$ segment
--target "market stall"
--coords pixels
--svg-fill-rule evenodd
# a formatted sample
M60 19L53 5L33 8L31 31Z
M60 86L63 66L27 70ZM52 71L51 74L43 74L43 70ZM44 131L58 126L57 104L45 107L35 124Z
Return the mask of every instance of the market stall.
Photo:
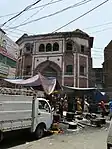
M50 95L54 90L59 89L60 89L60 87L58 81L57 82L56 78L48 77L50 78L48 78L44 76L39 73L38 74L32 77L25 80L26 79L4 79L4 80L13 84L25 86L23 87L31 87L35 90L41 90L45 92L46 94Z

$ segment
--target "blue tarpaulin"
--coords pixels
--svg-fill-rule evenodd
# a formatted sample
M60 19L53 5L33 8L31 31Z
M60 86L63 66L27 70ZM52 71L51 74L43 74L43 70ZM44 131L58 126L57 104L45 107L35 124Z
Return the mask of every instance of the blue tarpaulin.
M95 100L98 102L102 101L100 100L106 101L107 100L107 96L106 96L105 92L96 91L95 96Z

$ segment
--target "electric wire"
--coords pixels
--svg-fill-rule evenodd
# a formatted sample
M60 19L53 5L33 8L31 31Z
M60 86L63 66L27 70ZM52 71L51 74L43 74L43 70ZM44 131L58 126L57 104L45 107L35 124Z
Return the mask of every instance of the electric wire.
M33 8L28 9L27 11L33 10L39 8L43 7L44 6L49 5L63 1L65 0L57 0L55 1L54 1L48 4L49 3L45 4L42 5L38 6L37 6ZM19 13L19 10L18 12L6 14L7 15L1 15L0 18L2 18L10 16L15 15Z
M53 0L49 0L51 1L45 5L34 13L29 17L22 22L21 24L24 23L34 16L36 15L47 6L48 6L48 4L52 3ZM10 25L11 25L20 17L22 16L20 16L17 18L7 26L10 27Z
M20 24L22 24L28 21L28 20L36 15L37 15L37 13L41 12L39 11L42 10L47 6L43 6L40 10L37 10L36 12L29 17L24 21ZM87 1L89 0L82 0L82 1L77 3L77 4L81 4L81 3L85 4L89 2L90 1L92 0ZM54 0L49 1L52 2ZM68 8L69 9L71 6ZM49 4L49 3L48 2L48 4Z
M36 3L31 4L26 7L16 15L12 17L2 24L1 27L2 27L12 20L16 18L29 9L41 1L42 0L39 0L35 2Z
M70 21L64 25L60 27L53 31L54 32L56 32L65 27L76 21L81 18L88 14L96 9L100 7L109 1L110 0L107 0L103 2L91 9L85 13L74 19Z
M20 24L22 24L28 21L28 20L36 15L47 6L51 3L52 3L53 0L51 0L51 1L38 10L26 19Z
M40 21L40 20L48 18L63 12L73 8L76 7L83 5L93 0L85 0L87 1L82 3L82 1L74 4L63 9L55 12L48 15L46 15L37 19L32 20L22 24L16 25L18 26L9 27L8 30L10 29L14 29L19 27L24 26L28 24L30 24L34 22ZM7 30L7 29L6 28L6 30Z

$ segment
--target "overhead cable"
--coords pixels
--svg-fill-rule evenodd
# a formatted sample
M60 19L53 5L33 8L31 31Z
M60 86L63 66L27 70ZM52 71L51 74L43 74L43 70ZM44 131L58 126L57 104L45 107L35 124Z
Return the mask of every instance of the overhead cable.
M74 19L62 26L56 29L54 32L56 32L61 29L76 21L81 18L93 11L103 5L109 1L110 0L107 0L103 2L93 8L85 13Z
M40 9L38 10L29 17L24 21L20 24L27 22L25 21L27 21L31 18L38 14L40 11L44 9L44 8L48 5L44 6ZM84 3L86 3L92 0L87 1L89 0L84 0L80 2L79 3L79 4ZM54 0L51 0L48 4L53 1Z
M47 6L47 4L52 3L53 0L50 0L50 2L45 5L38 10L29 17L22 22L23 23L24 23L34 16L36 15ZM8 27L10 27L10 25L18 19L18 16L14 21L9 24ZM19 17L20 17L20 16L19 15Z
M2 27L6 24L12 20L16 18L29 9L41 1L42 0L39 0L34 3L30 5L29 5L26 7L20 12L16 15L12 17L2 24L1 27Z
M94 31L88 34L90 34L98 33L103 32L109 30L111 30L112 28L112 27L107 27L109 28L105 28L100 30Z
M26 11L28 11L32 10L43 7L44 6L49 5L63 1L65 0L58 0L54 1L48 4L49 3L45 4L31 8ZM1 15L0 18L2 18L14 15L20 13L18 12L13 12L15 13L10 13L5 15Z
M82 2L82 1L74 4L65 8L54 13L52 13L48 15L44 16L34 20L29 21L25 23L23 23L19 25L12 27L11 27L5 30L13 29L23 26L24 26L31 23L36 22L40 20L48 18L63 12L68 10L72 8L80 6L89 2L93 0L85 0L87 1L83 0L85 2Z

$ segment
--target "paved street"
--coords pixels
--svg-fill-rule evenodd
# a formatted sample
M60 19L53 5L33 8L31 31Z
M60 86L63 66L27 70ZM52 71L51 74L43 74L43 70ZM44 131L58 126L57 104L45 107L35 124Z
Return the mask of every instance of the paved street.
M49 136L37 141L33 141L28 138L21 136L18 137L18 138L10 140L11 141L5 140L4 142L0 148L5 149L9 148L12 149L36 149L38 148L47 149L45 148L50 149L69 149L67 148L72 149L106 149L106 144L107 132L108 134L107 128L89 128L91 127L80 130L76 132L67 132L63 134L59 135L55 135Z

